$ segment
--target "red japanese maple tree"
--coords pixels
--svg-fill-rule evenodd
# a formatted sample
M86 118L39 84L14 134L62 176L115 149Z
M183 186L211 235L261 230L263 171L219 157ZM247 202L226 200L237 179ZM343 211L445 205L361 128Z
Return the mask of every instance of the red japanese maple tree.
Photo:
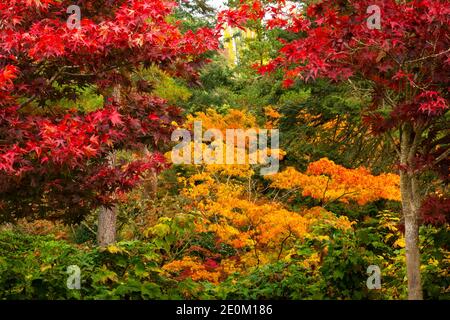
M447 0L414 0L408 1L380 0L339 0L305 1L301 6L290 1L278 0L270 1L242 1L238 7L221 13L221 23L244 27L248 20L263 19L267 28L282 28L290 34L289 40L283 39L284 44L277 58L265 65L258 66L261 72L269 72L281 67L284 71L286 87L299 80L307 81L321 77L339 81L347 81L353 85L359 85L371 96L371 102L364 115L367 124L371 126L374 134L386 133L395 145L398 154L405 232L409 299L422 299L418 238L421 207L425 206L427 212L437 212L435 206L448 201L426 201L429 188L422 177L426 173L435 172L441 179L441 184L448 185L449 180L450 152L449 100L450 88L450 6ZM369 19L379 19L381 28L373 28L374 23Z
M0 4L0 220L7 221L22 217L32 218L63 219L69 223L79 222L92 209L99 206L110 208L114 205L115 193L128 190L141 181L142 174L148 170L158 170L164 168L164 157L156 151L169 139L173 121L180 120L181 110L152 95L151 84L133 77L137 70L154 65L173 75L190 79L196 76L196 69L204 59L204 53L216 48L217 41L213 30L203 28L196 31L180 32L177 21L169 17L177 3L167 0L125 0L115 1L103 0L2 0ZM102 107L92 112L84 112L57 105L58 101L77 100L81 88L92 88L105 99ZM148 145L151 151L146 155L132 161L125 162L115 159L115 150L147 150ZM70 5L78 5L81 10L80 28L71 28L67 22L69 15L66 11Z

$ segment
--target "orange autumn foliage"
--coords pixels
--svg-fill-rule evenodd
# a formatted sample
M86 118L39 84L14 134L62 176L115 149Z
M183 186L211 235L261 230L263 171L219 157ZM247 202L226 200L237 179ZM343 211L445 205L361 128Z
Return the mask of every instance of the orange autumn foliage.
M327 158L324 158L310 164L305 173L300 173L294 167L289 167L282 172L266 178L272 181L271 187L281 189L300 189L302 196L309 196L320 200L324 203L335 201L340 201L346 203L355 200L358 204L363 205L376 200L383 199L400 201L400 180L398 175L389 173L381 174L377 176L373 175L366 169L362 167L355 169L349 169L336 164Z
M282 116L281 115L275 108L269 105L270 106L265 107L264 110L265 115L267 120L266 121L265 127L269 129L271 129L278 126L279 121Z
M227 244L239 252L239 259L223 259L219 265L224 275L237 271L243 272L247 269L263 263L270 263L288 256L288 249L297 241L311 236L310 232L315 224L324 222L340 229L352 229L352 224L347 217L342 216L338 218L332 213L320 207L302 210L298 212L290 211L281 203L260 197L256 197L248 186L251 181L252 172L250 166L241 166L232 170L226 165L208 165L198 168L198 172L187 178L180 178L180 182L184 185L182 195L191 200L192 205L201 218L196 225L196 232L211 232L215 234L217 241Z

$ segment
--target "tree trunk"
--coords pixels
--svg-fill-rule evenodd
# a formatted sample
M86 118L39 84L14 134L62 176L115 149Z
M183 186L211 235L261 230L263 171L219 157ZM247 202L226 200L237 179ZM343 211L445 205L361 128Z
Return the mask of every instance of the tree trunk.
M116 228L117 210L116 206L111 207L113 208L101 207L98 218L97 240L99 246L106 246L115 242L116 240ZM113 87L112 97L119 105L121 101L120 84ZM109 161L111 166L115 166L116 159L116 155L114 151L110 155L110 159Z
M400 177L400 184L402 205L405 227L406 262L408 285L408 300L423 300L420 270L419 233L419 211L421 200L421 195L418 186L418 178L411 168L413 159L415 155L419 137L409 125L405 125L402 132L401 137L400 164L401 162Z
M116 212L115 208L109 209L111 208L101 207L99 212L98 223L97 240L99 246L106 246L115 242L116 240Z

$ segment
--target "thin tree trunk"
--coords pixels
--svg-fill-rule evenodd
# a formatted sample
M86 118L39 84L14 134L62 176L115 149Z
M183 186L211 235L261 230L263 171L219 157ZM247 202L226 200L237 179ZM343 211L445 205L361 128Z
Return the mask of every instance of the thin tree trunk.
M401 138L401 158L400 183L402 204L405 228L406 262L408 285L408 300L423 300L420 270L419 232L419 212L421 197L418 185L418 180L415 173L411 169L412 161L416 151L417 140L414 131L408 126L404 126Z
M111 208L101 207L99 212L98 223L97 240L99 246L108 246L116 241L116 208Z
M116 206L109 208L105 207L101 207L98 218L97 241L99 246L106 246L115 242L116 240L116 230L117 210ZM116 85L113 89L112 97L119 105L121 101L120 85ZM114 152L110 156L110 165L115 167L115 158L116 156Z

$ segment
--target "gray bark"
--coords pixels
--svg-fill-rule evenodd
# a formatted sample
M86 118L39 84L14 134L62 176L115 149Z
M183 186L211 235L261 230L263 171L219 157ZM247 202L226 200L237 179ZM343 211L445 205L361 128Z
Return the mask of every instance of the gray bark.
M111 208L101 207L99 213L98 222L97 241L99 246L108 246L116 241L116 212L115 208L109 209Z
M408 125L404 125L401 136L400 161L402 167L400 171L400 179L401 197L405 227L406 264L408 283L408 300L422 300L423 296L421 280L420 267L419 234L419 210L421 202L421 194L419 188L419 184L417 175L411 169L412 162L416 152L420 137L421 132L416 132Z

